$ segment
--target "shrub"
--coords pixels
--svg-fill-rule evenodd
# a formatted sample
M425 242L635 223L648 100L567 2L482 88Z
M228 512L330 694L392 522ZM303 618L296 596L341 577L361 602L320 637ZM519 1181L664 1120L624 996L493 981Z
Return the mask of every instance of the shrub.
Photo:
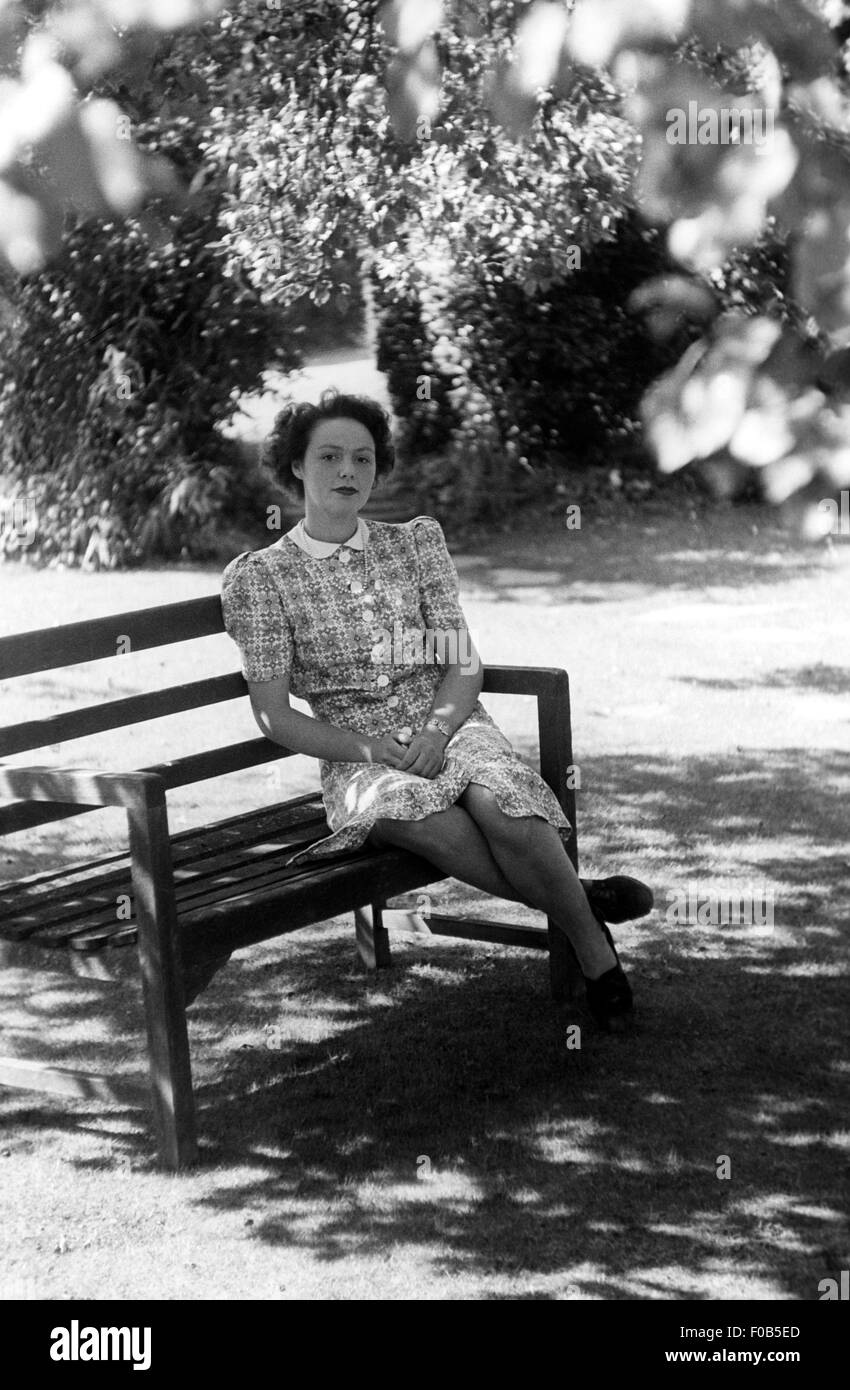
M94 529L104 536L110 565L132 564L150 556L202 559L216 554L220 527L256 510L252 479L237 445L219 432L235 409L238 393L256 389L267 366L290 370L297 365L293 348L285 346L281 318L240 275L229 272L217 230L217 200L210 198L174 223L170 242L151 240L140 223L85 225L67 235L61 252L46 270L22 280L14 295L14 314L0 326L0 423L2 427L2 470L13 493L27 496L38 514L35 542L20 553L35 561L80 564Z
M667 265L656 239L627 216L612 241L596 244L569 278L530 293L514 280L499 284L487 276L449 293L441 307L440 328L449 317L455 331L437 336L423 304L408 300L397 305L384 299L381 316L379 365L387 372L394 409L402 422L401 461L423 505L460 511L466 519L504 514L511 506L529 469L554 463L573 469L595 461L622 434L632 429L642 389L675 356L676 348L649 343L640 323L626 312L625 304L632 287ZM412 459L435 455L414 471Z
M650 471L653 462L642 447L638 416L640 400L649 383L678 359L700 329L683 319L672 334L660 341L648 334L643 319L627 310L628 297L639 284L675 270L657 234L627 210L613 238L593 245L571 277L530 293L517 281L496 282L486 275L446 292L435 315L412 296L395 302L384 286L379 329L379 367L387 373L393 407L401 423L399 467L421 507L467 520L503 517L520 498L534 491L534 474L548 487L552 477L628 458L630 465ZM712 280L719 307L796 317L786 292L787 259L783 241L771 230L757 245L730 259Z

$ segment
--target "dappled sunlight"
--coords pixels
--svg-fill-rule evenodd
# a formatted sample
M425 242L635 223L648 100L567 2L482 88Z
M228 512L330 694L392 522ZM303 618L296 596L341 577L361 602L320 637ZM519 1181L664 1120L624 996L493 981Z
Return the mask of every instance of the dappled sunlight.
M544 954L393 932L394 967L372 979L356 966L352 922L339 918L236 954L187 1012L199 1111L201 1167L172 1177L157 1170L147 1114L94 1099L73 1103L0 1091L10 1226L0 1239L50 1296L138 1293L144 1269L155 1269L160 1296L355 1297L365 1286L387 1297L646 1299L816 1297L818 1280L842 1266L847 1004L843 935L850 869L844 838L850 755L836 723L806 722L809 696L841 708L843 657L813 652L816 636L789 634L793 648L752 664L750 628L770 614L734 618L736 574L682 561L662 589L663 561L640 555L641 533L613 532L609 547L589 529L566 575L555 538L520 563L517 536L494 548L493 568L565 577L560 609L550 578L542 607L487 590L487 560L467 566L471 610L484 619L491 659L569 667L573 696L580 857L583 874L634 873L652 884L657 908L647 919L613 928L637 997L636 1031L629 1039L600 1035L582 1004L553 1004ZM44 997L24 965L2 972L0 998L13 1052L118 1076L144 1068L143 1021L135 950L104 952L117 983L50 976ZM666 922L667 908L691 883L727 889L764 885L774 892L775 928ZM305 790L290 759L277 785L252 770L192 789L190 811L199 823ZM122 813L104 811L5 842L7 877L77 851L73 831L96 853L109 816L120 838ZM803 613L802 574L823 599L823 559L789 545L785 575L762 574L754 601L775 615L766 642L785 630L789 600ZM537 760L532 704L489 696L484 703L531 765ZM450 880L427 886L434 909L485 916L476 891ZM222 742L253 734L233 702L194 737ZM125 755L137 767L161 756L164 725L156 720ZM487 903L486 915L540 923L542 917L512 903ZM687 525L659 538L655 554L688 553ZM67 1252L47 1266L73 1211L80 1215ZM751 692L710 688L711 680L751 681ZM749 555L749 576L761 573L757 538ZM53 712L46 690L29 715ZM581 1047L568 1049L566 1029L579 1026ZM598 592L598 604L575 597L582 584ZM720 1155L731 1158L730 1180L717 1177ZM784 719L790 700L801 713L795 725ZM208 593L211 573L192 581Z
M354 1257L368 1265L388 1245L439 1280L483 1279L506 1295L517 1278L542 1291L572 1283L578 1297L720 1296L722 1268L711 1263L722 1255L747 1255L746 1285L772 1297L812 1296L781 1261L794 1250L822 1276L803 1206L832 1211L825 1154L846 1152L823 1145L819 1180L811 1168L804 1116L830 1135L829 1047L813 1035L787 1046L780 1029L763 1034L751 1010L738 946L726 942L726 956L702 962L697 1009L688 983L652 982L639 960L633 971L640 1009L639 1033L631 1040L606 1039L594 1032L582 1009L552 1005L546 995L545 962L515 951L431 941L425 958L399 938L396 967L374 987L351 967L350 927L313 928L289 942L260 948L231 963L190 1013L198 1078L204 1167L178 1181L203 1210L238 1215L243 1240L329 1267L346 1286ZM149 1169L147 1136L96 1106L74 1107L90 1115L95 1129L76 1138L65 1119L17 1101L11 1112L39 1118L40 1145L62 1134L76 1165L114 1171L123 1148ZM797 1154L806 1161L808 1199L773 1209L760 1205L798 1181ZM641 928L640 960L669 952L650 925ZM586 1030L581 1051L567 1052L563 1032L573 1018ZM734 1182L723 1185L714 1174L717 1154L732 1153ZM775 1079L771 1089L753 1088L753 1067ZM782 1014L781 982L773 979L772 1008ZM678 955L688 938L680 931L672 948ZM114 1134L111 1160L101 1141Z

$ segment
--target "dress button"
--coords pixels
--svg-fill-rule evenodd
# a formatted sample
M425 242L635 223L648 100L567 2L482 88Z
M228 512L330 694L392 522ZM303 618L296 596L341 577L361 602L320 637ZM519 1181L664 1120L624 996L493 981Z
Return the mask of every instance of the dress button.
M380 687L386 687L389 683L389 676L382 672L377 678L377 685Z
M400 701L398 696L394 695L388 698L387 703L389 707L395 707L399 705Z
M363 612L362 617L363 621L368 624L373 622L375 618L375 614L373 610L368 609Z
M353 579L350 585L351 592L356 595L362 594L364 586L362 582L358 579Z
M351 557L351 550L344 548L339 551L339 562L342 564L349 564Z

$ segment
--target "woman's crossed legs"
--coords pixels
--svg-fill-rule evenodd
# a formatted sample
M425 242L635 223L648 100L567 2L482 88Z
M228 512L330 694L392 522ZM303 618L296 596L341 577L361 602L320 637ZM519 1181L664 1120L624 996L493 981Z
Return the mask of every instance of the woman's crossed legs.
M378 819L369 837L377 844L394 844L414 852L431 861L446 874L501 898L522 902L546 913L569 937L586 979L594 980L617 963L591 910L583 889L555 827L538 815L512 817L501 810L494 794L487 786L471 782L452 807L417 820Z

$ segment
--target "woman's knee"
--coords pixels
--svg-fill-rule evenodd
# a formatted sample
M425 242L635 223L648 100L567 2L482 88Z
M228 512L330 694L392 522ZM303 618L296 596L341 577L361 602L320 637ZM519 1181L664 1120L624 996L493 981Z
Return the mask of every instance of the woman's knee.
M485 784L470 781L459 798L459 802L472 814L485 817L490 816L495 817L504 816L495 791Z
M516 833L520 821L529 818L518 818L507 815L500 807L495 792L485 785L470 782L460 797L461 803L486 835L508 836Z
M512 816L502 810L492 789L481 784L470 783L460 798L463 804L488 840L496 843L500 842L512 845L520 844L530 848L541 842L547 831L540 829L549 823L535 815Z

